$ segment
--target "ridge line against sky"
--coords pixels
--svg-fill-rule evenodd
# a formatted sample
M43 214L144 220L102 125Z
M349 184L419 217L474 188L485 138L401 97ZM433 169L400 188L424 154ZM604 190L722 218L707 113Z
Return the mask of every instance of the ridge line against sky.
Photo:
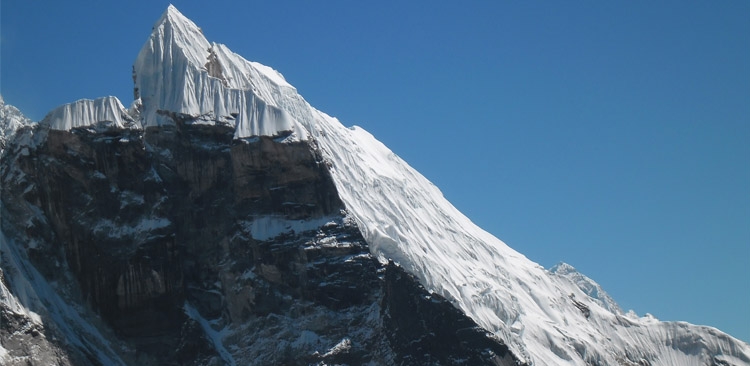
M750 3L738 1L685 4L681 2L610 4L460 4L437 2L351 4L340 0L323 3L246 4L218 1L208 7L202 1L175 2L175 6L202 29L210 41L226 44L234 52L280 71L314 107L339 118L346 125L361 125L439 187L452 203L479 225L545 268L563 260L598 282L622 307L661 318L714 326L747 342L750 338L750 129ZM127 106L132 99L131 65L168 2L135 1L126 5L77 1L44 4L6 0L0 4L0 92L6 100L37 121L55 106L79 99L115 95Z

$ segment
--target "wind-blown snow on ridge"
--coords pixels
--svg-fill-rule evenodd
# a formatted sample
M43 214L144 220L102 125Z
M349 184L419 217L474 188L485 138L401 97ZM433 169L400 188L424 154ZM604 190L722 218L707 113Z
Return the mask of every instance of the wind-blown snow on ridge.
M366 131L358 127L346 128L336 119L311 107L278 73L265 66L247 61L224 46L209 43L196 25L170 6L139 55L134 69L137 90L143 103L143 125L150 126L170 122L160 116L170 113L190 116L206 123L235 124L235 138L262 135L274 135L291 130L300 139L310 138L330 164L330 169L341 198L351 215L357 222L374 255L383 260L394 260L419 279L426 288L446 297L483 327L507 343L517 356L535 364L552 365L616 364L687 365L726 361L732 364L750 364L750 346L713 328L658 321L651 317L638 318L633 315L623 315L616 306L592 297L581 289L580 282L567 275L550 273L477 226L447 201L435 186ZM227 115L236 116L234 123Z
M67 104L58 107L53 110L42 120L41 124L47 124L52 130L70 130L74 128L97 126L105 128L136 128L140 127L117 98L110 96L94 99L96 100L83 99Z
M623 314L622 310L615 300L594 281L588 277L579 272L572 266L566 263L559 263L548 270L552 274L566 277L577 285L591 300L596 302L601 306L611 312L617 314Z

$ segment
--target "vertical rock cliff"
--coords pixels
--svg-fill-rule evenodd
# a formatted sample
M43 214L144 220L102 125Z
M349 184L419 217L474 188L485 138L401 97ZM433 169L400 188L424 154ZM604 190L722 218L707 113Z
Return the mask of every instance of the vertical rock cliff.
M118 362L129 364L343 364L451 364L465 359L473 364L510 365L517 362L506 346L440 297L429 293L413 277L394 264L382 264L374 259L355 222L348 216L324 160L313 142L261 136L250 141L235 139L233 128L190 123L190 117L171 114L171 124L143 129L100 123L63 130L55 128L55 112L42 122L19 131L30 144L13 146L2 158L3 232L14 233L10 239L42 276L90 319L97 319ZM106 363L90 350L65 346L51 349L69 358L68 364ZM39 364L51 361L49 356L17 346L27 340L16 333L10 333L4 347ZM55 319L42 319L39 331Z

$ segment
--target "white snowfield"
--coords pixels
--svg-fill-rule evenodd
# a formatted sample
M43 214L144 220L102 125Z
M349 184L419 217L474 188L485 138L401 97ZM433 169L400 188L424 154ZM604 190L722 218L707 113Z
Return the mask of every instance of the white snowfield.
M200 123L234 126L237 140L260 135L277 136L291 133L290 140L314 142L328 161L337 189L351 216L356 220L373 254L382 261L392 260L417 277L426 288L445 297L479 324L505 342L519 358L533 365L707 365L713 364L750 365L750 345L713 328L680 322L661 322L651 316L639 317L632 312L624 314L614 301L593 281L564 264L550 272L531 261L473 223L445 199L440 190L366 131L358 127L346 128L336 119L310 106L278 72L232 53L226 46L208 42L195 24L170 5L139 54L134 67L135 85L140 96L140 126L152 126L173 123L166 115L189 116Z

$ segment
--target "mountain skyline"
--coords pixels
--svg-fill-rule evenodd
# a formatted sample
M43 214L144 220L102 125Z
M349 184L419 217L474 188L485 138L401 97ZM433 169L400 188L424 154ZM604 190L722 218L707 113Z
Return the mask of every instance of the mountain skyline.
M640 314L652 313L667 320L687 320L692 322L702 323L689 318L691 317L671 318L660 313L658 310L651 310L661 304L659 302L633 306L631 301L636 303L638 297L625 298L620 293L638 294L638 290L645 291L649 296L659 297L658 293L662 289L668 296L686 296L684 293L691 289L701 295L677 303L697 302L695 314L703 314L708 307L700 304L703 301L716 302L705 295L714 291L722 293L724 303L710 305L715 309L716 307L730 309L725 311L716 311L717 315L728 314L735 318L740 317L740 321L723 320L727 323L727 327L716 322L707 324L716 326L742 339L747 339L747 335L742 336L743 322L741 317L747 313L740 310L731 310L731 309L743 309L747 303L747 290L743 296L743 278L746 278L747 269L743 269L742 258L747 259L747 242L741 238L746 237L747 229L743 230L741 223L746 222L742 213L744 208L745 215L747 213L747 206L741 195L743 187L747 188L747 171L741 168L742 157L748 149L736 143L747 137L746 125L742 125L742 109L733 109L731 111L738 112L737 119L718 125L719 130L698 123L691 127L695 130L684 132L685 135L679 135L673 140L660 140L660 137L673 136L666 132L675 132L666 127L661 131L651 131L653 133L645 138L648 139L656 139L652 142L658 145L661 141L669 141L677 147L675 150L661 151L654 155L637 156L637 159L629 161L628 164L647 164L649 159L656 157L659 163L646 169L651 175L637 175L637 177L643 177L631 182L624 190L610 190L601 184L608 183L627 177L622 172L618 173L610 170L599 171L607 161L626 150L632 153L634 151L631 146L624 150L604 150L604 155L596 156L596 149L591 150L592 147L603 148L598 144L596 146L587 146L584 144L582 148L586 150L585 159L579 161L580 155L573 159L557 156L552 149L546 150L542 160L513 160L512 156L508 158L516 164L523 164L528 168L535 164L539 166L538 170L550 163L560 163L559 166L546 168L552 168L542 176L553 177L561 180L557 183L565 187L581 183L582 180L602 173L605 177L599 177L595 185L582 185L590 191L557 189L548 193L537 190L542 188L554 188L548 184L535 186L535 189L526 189L524 197L511 206L508 213L498 212L505 219L497 221L512 222L510 229L502 226L486 225L485 222L493 221L493 215L487 213L497 211L497 207L504 207L506 205L479 205L479 208L469 209L462 207L461 200L454 198L469 194L463 191L474 191L473 193L480 192L478 196L474 196L474 200L496 200L481 192L503 192L504 185L502 183L513 182L512 172L522 173L523 169L517 170L519 167L502 172L503 165L491 159L486 159L487 155L503 159L503 153L514 153L505 149L494 150L489 147L493 142L476 135L479 132L480 135L493 135L485 131L493 131L481 122L479 131L471 131L471 123L463 123L470 125L468 133L458 129L459 136L469 140L478 142L477 144L461 145L462 147L456 150L470 150L475 154L471 157L456 155L456 157L450 155L459 154L454 149L446 150L458 143L450 142L446 148L446 141L452 141L440 138L441 135L435 130L450 129L451 126L445 118L426 118L427 125L414 123L416 126L407 126L407 123L418 120L413 116L407 122L400 116L397 118L399 124L391 125L392 133L382 132L388 128L377 123L388 118L377 117L376 112L370 117L347 118L345 114L352 113L343 105L342 108L327 106L325 101L322 110L345 113L340 115L345 124L361 124L411 164L424 173L441 188L448 198L451 201L464 211L468 211L470 217L484 228L489 230L531 259L550 267L554 262L565 261L578 268L584 273L600 282L627 309L632 307ZM17 95L13 86L22 85L24 73L19 71L18 62L29 62L30 58L23 58L22 61L16 61L15 55L23 55L23 52L16 53L21 48L13 42L18 40L20 28L13 28L13 21L10 21L7 4L2 4L3 30L2 92L8 103L17 105L26 113L23 101L14 100ZM697 138L713 138L715 141L703 150L685 156L700 159L690 162L701 168L696 178L696 186L680 190L681 178L685 178L686 170L693 165L681 165L672 167L672 170L661 175L657 174L658 168L664 168L683 159L684 157L675 155L686 153L682 149L696 141ZM718 192L704 200L680 202L679 198L686 198L688 194L717 190L717 185L702 187L711 181L704 177L713 171L707 168L707 164L723 163L737 168L728 172L726 167L718 166L719 180L728 184L728 192ZM466 182L461 176L466 177L468 173L458 174L460 179L450 180L449 178L434 178L442 175L437 173L449 165L450 170L462 171L460 165L464 161L476 160L477 162L467 167L484 179L477 179L495 182L493 185L496 191L489 189L487 185L483 185L484 189L471 189L477 182ZM689 256L689 252L702 249L701 242L710 248L712 244L705 244L705 240L714 237L719 237L716 233L729 228L734 231L725 233L729 244L723 249L720 244L718 250L721 254L717 256L712 253L702 252ZM631 230L644 232L651 238L645 244L635 244L621 248L607 248L607 250L600 248L599 239L623 243L621 240L628 239L626 242L640 239L637 234L631 234ZM567 137L570 131L562 131L553 124L545 127L552 127L550 130L541 130L543 136L546 135L548 139L528 139L525 143L537 148L547 143L556 147L564 146L552 139L552 133L562 133ZM615 129L602 131L605 138L602 139L605 144L607 137L614 138L610 142L627 145L643 143L645 140L635 139L633 140L615 138L616 133L626 125L615 125ZM682 247L681 243L673 243L667 246L659 246L659 238L667 240L679 240L682 236L676 236L679 231L685 231L696 238L690 238L689 245ZM576 162L593 162L586 170L591 169L593 172L587 172L592 175L570 173L565 168L575 165ZM519 235L512 226L533 226L531 223L541 222L542 224L538 226L546 229L545 232L533 234L541 229L527 229L523 235L529 236L520 236L527 240L515 239L514 236ZM425 107L435 107L431 103L438 99L416 99L408 105L418 113L431 108L417 108L421 103ZM602 219L606 218L610 224L599 228L588 228L586 220L603 225L601 221L593 220L592 213L606 213ZM241 37L234 41L240 45L231 44L232 41L222 37L211 36L220 39L241 54L253 54L241 51L237 48L253 44L253 42L243 42ZM700 268L703 259L709 260L709 267L713 267L718 274L708 277L706 273L695 273L700 271L690 271L693 269ZM325 95L318 97L315 92L310 93L316 84L307 84L302 92L310 99L313 104L320 105L314 98L321 98L327 100ZM711 227L698 232L692 231L700 227L706 218L716 213L720 208L726 208L725 216L719 216L704 224ZM387 99L380 100L374 94L367 97L366 100L378 100L376 105L397 106L397 111L403 111L394 100ZM287 68L273 63L273 66L285 73L285 75L296 86L301 88L303 86L289 75L290 70L297 70L297 68ZM399 149L398 146L413 143L415 140L424 143L423 141L439 141L437 145L422 145L417 148L415 147ZM714 155L701 155L709 150L718 149L726 149L721 151L721 156L727 155L727 161L711 159ZM199 24L205 24L210 33L217 32L213 24L210 28L201 18L200 12L189 13ZM533 178L539 176L532 175L516 177L516 184L532 184ZM632 257L621 262L619 259L633 252L651 251L639 257L637 262ZM546 243L534 251L523 249L535 241L542 241L546 237ZM672 219L662 216L666 212L664 206L675 206L673 209L681 212L674 213L676 216ZM429 81L436 77L435 73L422 74L421 85L430 85ZM530 137L538 129L516 131L516 136ZM600 204L588 197L589 195L601 199L613 207L604 209ZM634 169L634 165L624 165L625 173L641 173L640 169ZM664 228L649 225L647 222L650 217L664 220L655 226L664 226ZM626 192L624 201L611 201L618 192ZM89 90L79 97L95 97L109 93L97 94ZM429 159L439 152L448 155L445 162L442 159ZM481 75L477 74L456 73L453 77L466 78L468 74L479 78ZM449 108L446 115L455 118L462 115ZM660 194L666 194L662 197L662 202L651 203L645 201L657 198ZM25 88L32 88L41 84L28 82L34 78L27 79ZM337 94L345 102L352 103L352 95L345 96ZM633 212L628 211L618 214L616 208L629 207ZM700 210L686 209L696 205L705 208L707 212L701 212ZM472 214L472 210L486 213L479 219ZM670 294L670 285L680 290L678 295ZM723 206L717 207L705 201L718 200ZM116 57L131 58L133 53L124 52ZM510 219L514 212L526 213L518 216L517 221ZM581 231L593 230L596 233L584 237ZM658 189L651 190L642 185L656 184ZM72 87L73 82L63 83L63 89L66 89L69 94L71 88L65 88L66 85ZM678 190L676 195L668 195L667 188ZM639 274L632 271L645 271L644 279L639 279ZM39 113L47 113L43 112L30 113L33 118L39 120ZM517 203L531 200L528 208ZM617 218L625 218L629 220L621 224L616 222ZM728 197L736 197L736 202L724 202ZM734 128L739 128L733 136L726 135L727 131L735 131ZM575 215L580 212L576 210L590 210L588 214ZM379 87L389 91L394 90L386 84ZM371 126L362 121L364 118L373 120ZM465 106L474 107L469 103L459 103L458 105L462 108ZM489 149L485 152L476 153L478 144L480 149ZM738 82L748 75L739 73ZM572 206L575 202L584 207L576 209ZM514 202L510 197L503 196L507 202ZM615 271L617 268L631 269L629 271ZM362 110L372 111L379 108L362 108ZM661 263L664 268L650 268ZM336 81L340 85L351 85L342 81ZM126 104L129 100L125 96L120 96ZM663 304L667 308L680 308L667 304ZM71 44L76 44L70 41L64 42L69 48ZM494 122L502 124L502 121L486 121L485 124ZM538 196L531 199L529 194L536 193ZM17 19L28 19L29 16L19 16ZM735 179L734 182L725 182L724 179ZM437 123L431 121L441 121L444 124L432 125ZM586 261L584 258L596 258L593 261ZM488 118L481 114L482 118L473 117L480 120ZM566 230L562 230L561 226L571 226ZM108 62L102 62L106 67L111 67ZM592 127L588 125L577 126L579 128ZM43 92L29 94L41 96ZM639 215L633 216L634 212L642 211ZM96 64L83 62L84 66ZM425 160L439 160L436 162L425 162ZM64 102L70 102L70 94ZM739 159L735 165L731 159ZM732 289L740 293L730 294ZM732 331L730 328L734 326L738 331ZM367 111L359 116L368 116ZM575 244L576 239L584 244ZM621 278L626 274L630 276L626 279ZM735 301L728 296L737 296ZM11 4L11 9L15 10L15 4ZM649 193L641 197L638 193ZM550 252L546 256L541 253L547 251ZM575 213L566 215L567 210ZM609 270L610 272L604 271L599 266ZM399 71L393 66L391 71ZM563 197L567 193L573 197ZM127 80L118 84L127 84ZM741 92L736 98L742 98ZM517 151L529 153L523 149ZM605 275L614 272L611 277ZM517 194L521 191L510 191ZM562 240L563 244L555 245ZM140 41L138 37L130 37ZM359 100L359 104L367 104ZM681 269L683 272L673 273ZM717 285L725 285L716 289ZM130 58L126 63L132 63ZM434 98L435 94L428 94ZM590 253L597 253L594 257ZM656 276L653 271L658 270ZM35 62L44 62L42 59ZM614 282L615 286L607 281ZM490 94L493 98L498 96ZM705 134L706 131L714 133ZM367 82L359 82L367 85ZM441 104L450 107L449 104ZM518 125L511 128L519 128ZM414 131L408 128L416 128ZM569 148L562 151L570 151ZM606 174L612 174L609 178ZM678 184L678 187L670 184ZM572 221L560 221L566 219ZM146 20L150 22L149 16ZM674 77L682 74L672 75ZM598 159L605 160L597 162ZM9 63L7 60L14 60ZM117 79L124 79L120 76ZM571 140L581 142L581 140ZM445 183L440 182L445 179ZM503 231L507 231L507 235Z

